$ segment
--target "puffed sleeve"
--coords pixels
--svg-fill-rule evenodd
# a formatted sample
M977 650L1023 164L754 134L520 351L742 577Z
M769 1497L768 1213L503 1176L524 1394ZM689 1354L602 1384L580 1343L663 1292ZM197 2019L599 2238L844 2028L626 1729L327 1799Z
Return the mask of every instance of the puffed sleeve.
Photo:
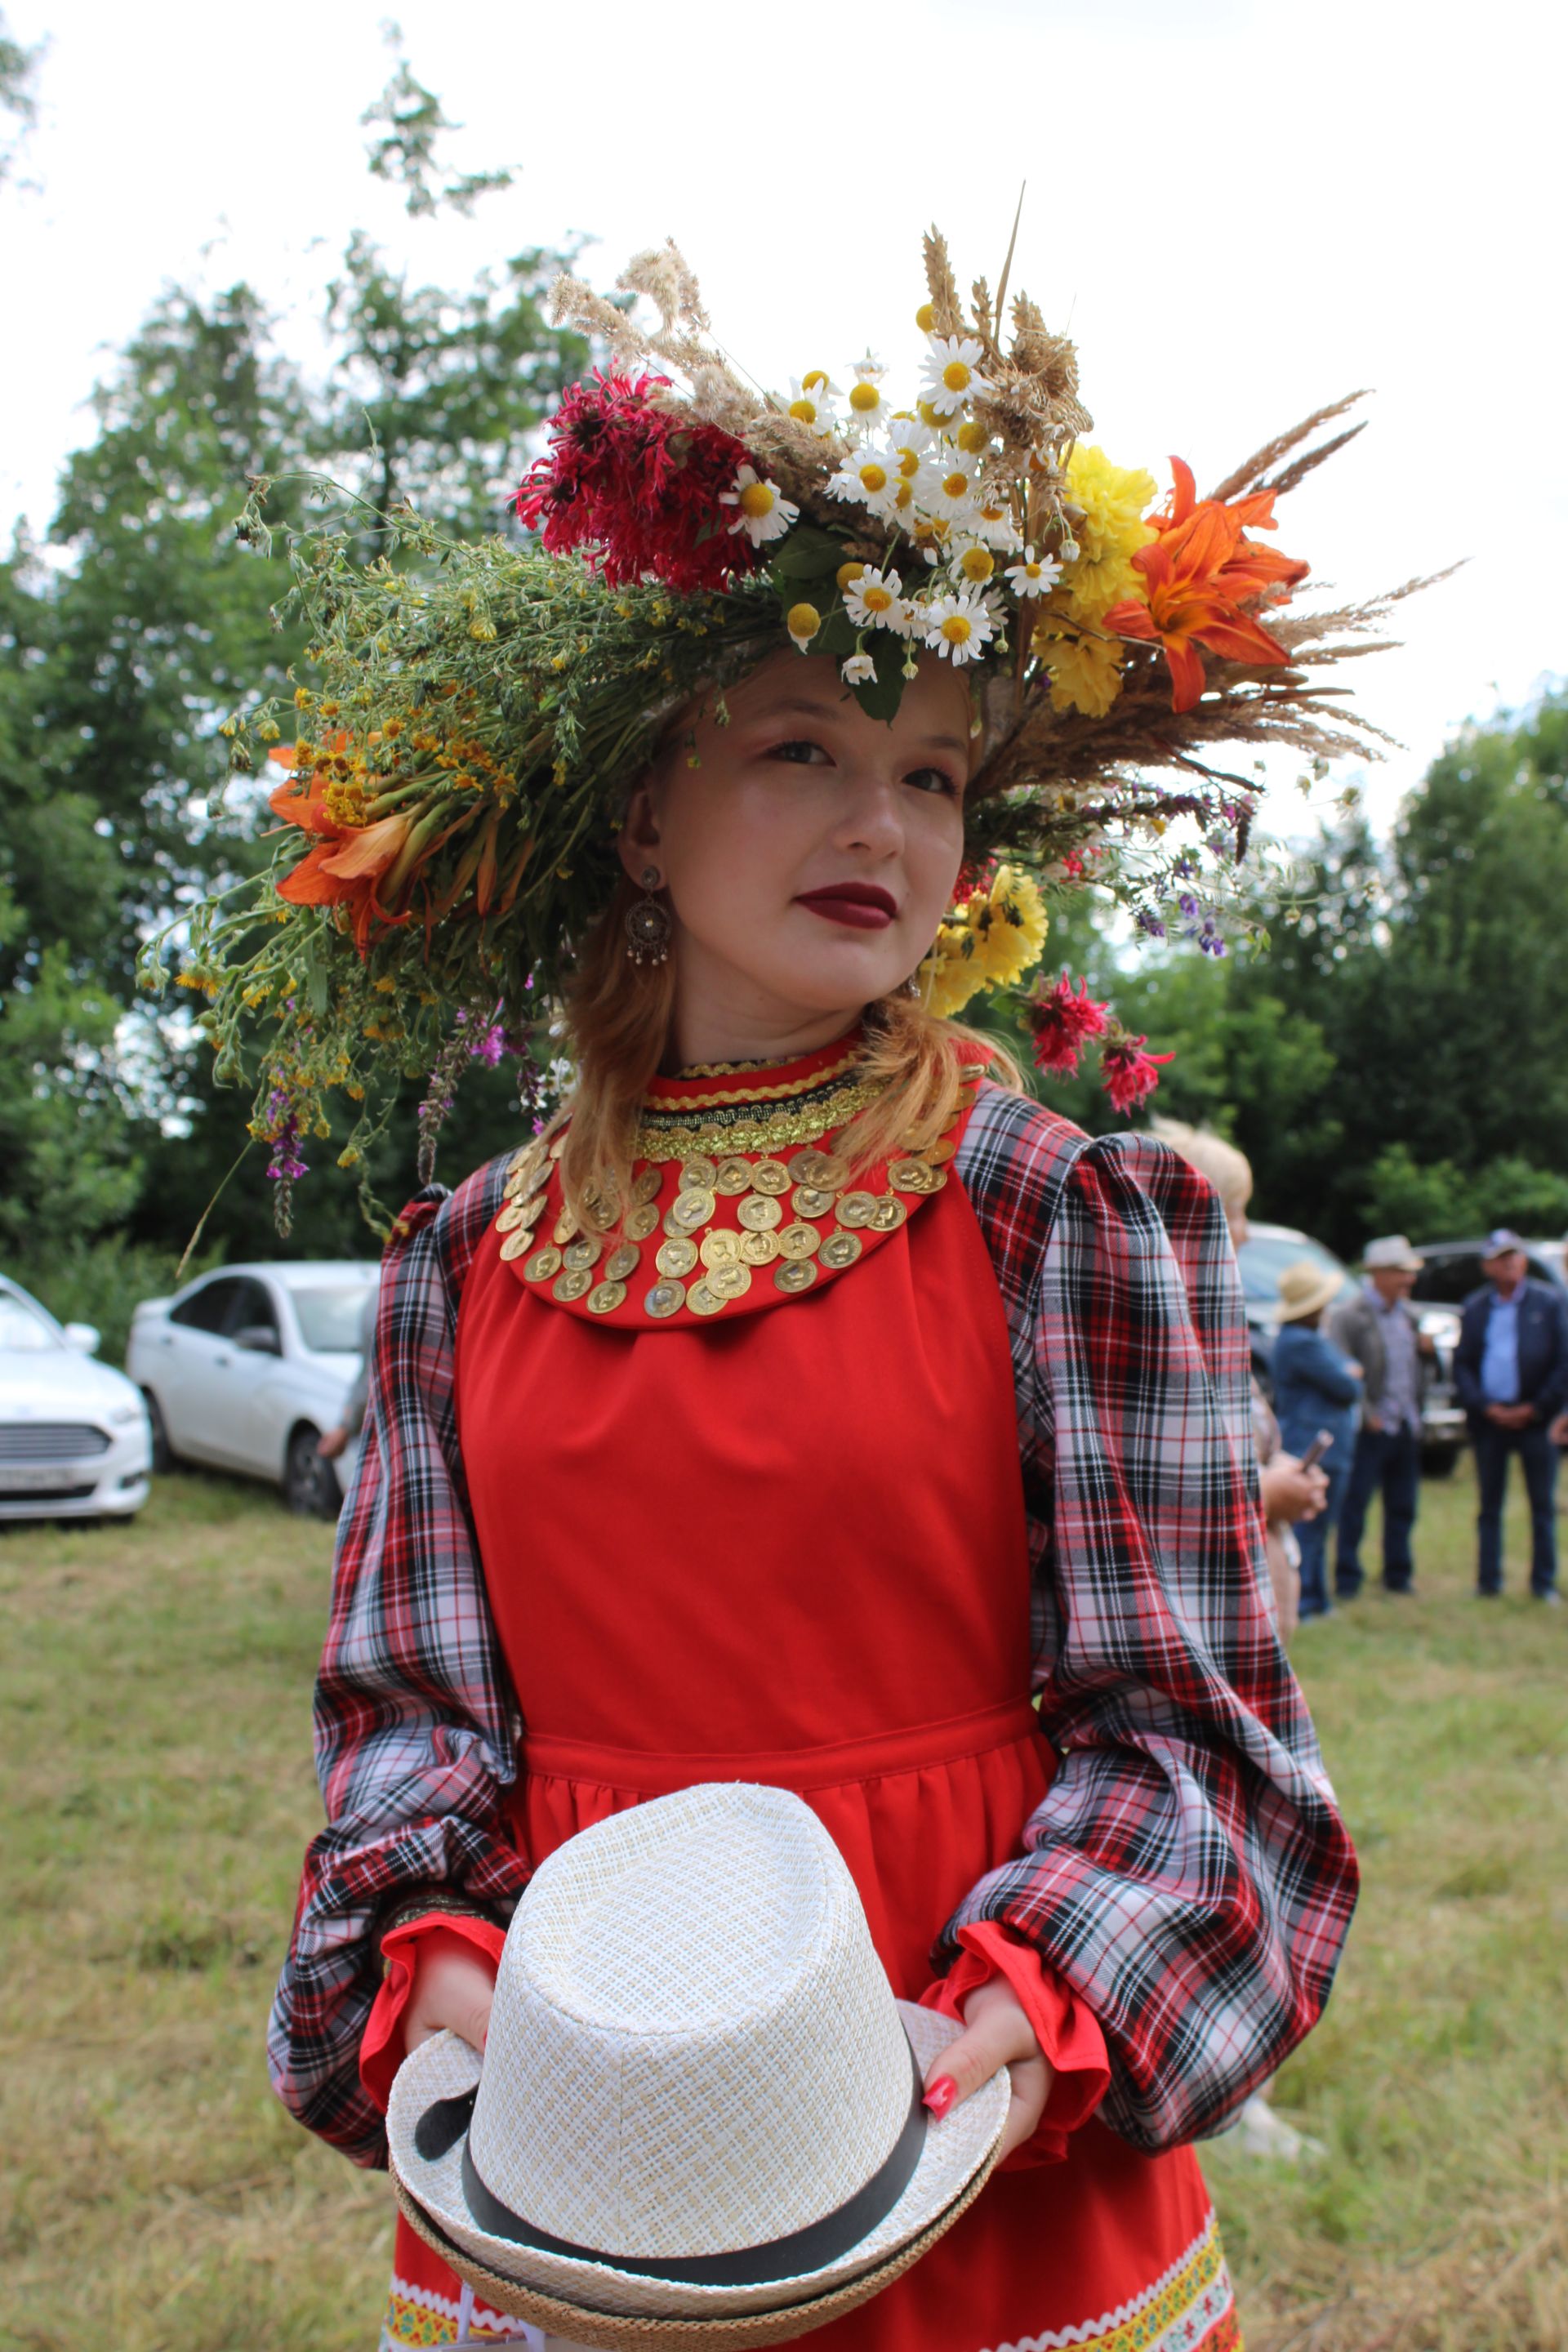
M293 1934L271 2012L268 2049L274 2087L297 2119L365 2165L385 2161L383 2117L359 2079L360 2043L382 1977L376 1928L408 1896L450 1890L504 1921L529 1874L505 1832L500 1801L513 1779L520 1728L482 1580L458 1460L454 1395L454 1338L463 1274L500 1200L506 1163L496 1162L448 1198L432 1188L405 1211L382 1279L363 1453L339 1530L331 1613L315 1695L315 1754L327 1824L308 1847Z
M1051 1788L1026 1827L1023 1853L976 1885L943 1932L938 1959L956 1959L964 1925L990 1919L1022 1936L1083 2000L1104 2033L1111 2073L1101 2116L1135 2146L1152 2152L1216 2130L1313 2025L1325 2001L1356 1897L1356 1866L1306 1707L1273 1629L1249 1414L1247 1331L1234 1257L1213 1188L1165 1147L1134 1135L1088 1140L1031 1106L993 1104L970 1150L971 1193L992 1246L1012 1330L1037 1564L1037 1678L1042 1727L1060 1759Z

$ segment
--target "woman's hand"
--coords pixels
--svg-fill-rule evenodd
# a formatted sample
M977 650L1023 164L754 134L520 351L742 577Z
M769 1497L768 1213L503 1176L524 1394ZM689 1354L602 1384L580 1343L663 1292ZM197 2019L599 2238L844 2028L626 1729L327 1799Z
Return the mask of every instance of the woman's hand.
M1319 1466L1304 1467L1299 1458L1282 1452L1276 1454L1260 1472L1260 1484L1265 1517L1271 1523L1292 1523L1319 1515L1325 1507L1328 1496L1328 1476Z
M1000 2145L1002 2158L1033 2136L1044 2112L1053 2076L1026 2014L1006 1980L999 1976L976 1988L963 2001L964 2031L928 2067L925 2078L925 2104L938 2120L982 2086L1005 2063L1010 2070L1011 2099Z
M440 2030L450 2030L482 2053L493 2000L495 1969L454 1935L433 1936L416 1958L413 1989L403 2018L405 2051L411 2053Z

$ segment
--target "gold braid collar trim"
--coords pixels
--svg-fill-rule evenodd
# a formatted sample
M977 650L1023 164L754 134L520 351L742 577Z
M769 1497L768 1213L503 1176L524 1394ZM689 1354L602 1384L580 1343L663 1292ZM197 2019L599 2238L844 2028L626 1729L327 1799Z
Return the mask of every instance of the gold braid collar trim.
M769 1112L760 1111L756 1101L725 1094L693 1099L691 1118L670 1119L666 1105L658 1108L667 1115L639 1127L634 1147L637 1160L665 1161L688 1158L699 1143L712 1142L733 1153L773 1153L793 1146L813 1142L842 1126L886 1092L887 1080L867 1081L834 1087L817 1101ZM816 1074L809 1085L820 1088L823 1074ZM798 1093L799 1086L777 1091Z
M733 1087L714 1094L654 1099L654 1108L673 1113L741 1102L750 1106L803 1095L820 1088L843 1076L859 1059L861 1048L858 1044L847 1051L837 1062L773 1086L749 1084L743 1096ZM742 1076L752 1069L761 1070L776 1065L697 1065L680 1074L681 1078L733 1075Z

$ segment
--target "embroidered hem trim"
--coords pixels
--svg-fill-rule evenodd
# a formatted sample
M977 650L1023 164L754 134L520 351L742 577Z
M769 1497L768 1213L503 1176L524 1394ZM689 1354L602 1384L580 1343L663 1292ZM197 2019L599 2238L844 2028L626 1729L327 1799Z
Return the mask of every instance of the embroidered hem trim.
M1211 2210L1204 2231L1172 2267L1141 2294L1097 2320L1008 2340L986 2348L986 2352L1243 2352L1239 2319L1215 2217Z
M1098 2320L996 2343L984 2352L1243 2352L1240 2325L1215 2218L1211 2210L1205 2230L1169 2269L1144 2292ZM459 2304L434 2291L409 2286L394 2277L383 2333L381 2352L423 2352L457 2342ZM475 2303L468 2325L472 2341L515 2341L520 2324Z
M460 2300L401 2281L393 2276L377 2352L423 2352L458 2343L463 2311ZM522 2323L500 2313L480 2302L472 2301L468 2317L467 2340L473 2342L521 2343Z

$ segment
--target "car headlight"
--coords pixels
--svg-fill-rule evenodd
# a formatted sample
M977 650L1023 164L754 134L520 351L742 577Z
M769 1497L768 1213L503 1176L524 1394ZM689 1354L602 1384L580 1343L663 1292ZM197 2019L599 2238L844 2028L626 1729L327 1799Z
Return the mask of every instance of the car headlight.
M110 1424L122 1426L142 1419L144 1415L144 1408L139 1402L123 1403L112 1407L106 1415Z

